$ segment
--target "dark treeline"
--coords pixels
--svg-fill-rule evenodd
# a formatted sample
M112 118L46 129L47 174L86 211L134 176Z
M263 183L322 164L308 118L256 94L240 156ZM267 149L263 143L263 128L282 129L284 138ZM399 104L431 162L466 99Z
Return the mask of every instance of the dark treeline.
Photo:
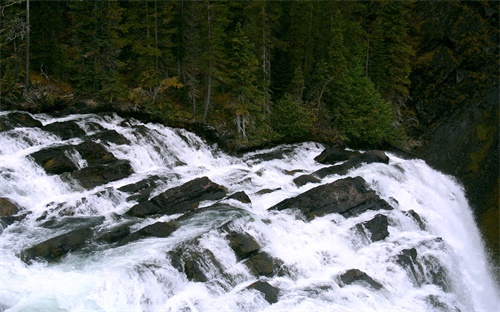
M127 1L38 1L2 0L0 5L1 23L1 93L4 100L38 101L49 107L69 97L122 103L154 115L166 122L195 120L231 132L241 142L293 141L314 138L332 142L377 145L386 144L399 145L408 143L406 134L417 129L423 117L428 124L434 123L434 114L448 110L450 105L465 105L468 98L498 82L498 2L422 1L164 1L147 0ZM434 100L444 96L451 100L444 104ZM461 83L467 83L471 90L458 90ZM453 79L453 86L442 88Z

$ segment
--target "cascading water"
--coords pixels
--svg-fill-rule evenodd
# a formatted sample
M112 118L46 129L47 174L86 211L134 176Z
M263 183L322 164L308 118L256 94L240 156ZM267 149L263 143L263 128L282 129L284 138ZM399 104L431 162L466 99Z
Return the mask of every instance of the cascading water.
M455 180L432 169L420 160L405 160L389 153L390 162L366 164L351 170L344 176L328 175L318 183L308 183L299 187L292 181L298 176L312 173L326 166L313 160L324 149L317 143L286 145L237 157L229 156L187 131L122 119L115 115L72 115L60 118L40 114L32 116L45 127L15 127L0 133L0 197L7 198L22 208L18 215L24 216L8 223L1 221L0 248L0 311L365 311L369 310L418 311L496 311L500 305L499 292L490 272L483 245L462 188ZM333 213L307 220L295 209L267 210L273 205L317 187L348 177L358 177L395 209L364 212L350 217ZM244 191L252 202L248 203L226 197L221 200L205 199L190 214L157 215L143 218L123 217L139 200L130 199L123 187L142 181L154 181L149 198L203 176L226 188L228 195ZM79 144L89 140L99 143L117 158L129 162L134 173L96 186L83 187L69 179L67 174L49 174L32 158L38 151L65 146L74 146L64 154L74 165L74 171L93 166L78 149ZM148 237L114 245L93 241L53 262L40 259L24 262L21 256L25 250L41 242L82 227L91 227L95 233L107 233L128 223L132 233L158 222L175 222L176 229L166 237ZM275 259L279 270L269 274L255 274L234 251L227 233L239 233L251 237L259 247L259 254ZM45 130L47 125L60 122L74 122L87 136L66 139ZM380 215L387 220L388 236L374 241L363 230L370 220L380 219ZM267 292L248 287L259 279L277 291L277 298L269 300ZM127 143L103 139L100 135L111 131L120 135ZM199 264L196 268L188 267L189 258ZM0 112L0 118L8 118L9 112Z

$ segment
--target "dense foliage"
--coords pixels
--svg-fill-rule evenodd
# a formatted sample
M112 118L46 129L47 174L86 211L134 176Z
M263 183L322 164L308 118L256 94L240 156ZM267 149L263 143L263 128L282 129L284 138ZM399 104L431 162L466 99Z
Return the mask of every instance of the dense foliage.
M404 132L418 127L416 115L426 116L431 124L433 112L447 109L444 105L428 99L434 96L438 86L452 76L461 81L467 81L475 92L481 92L497 80L498 68L484 66L498 58L498 2L423 1L207 1L162 1L152 0L130 1L52 1L2 0L1 4L0 52L1 95L4 100L23 100L52 105L71 99L81 98L128 103L136 109L148 112L165 121L192 120L214 125L233 132L240 142L262 143L274 140L287 141L314 139L376 145L405 143ZM457 106L466 103L466 98L454 86L446 90Z

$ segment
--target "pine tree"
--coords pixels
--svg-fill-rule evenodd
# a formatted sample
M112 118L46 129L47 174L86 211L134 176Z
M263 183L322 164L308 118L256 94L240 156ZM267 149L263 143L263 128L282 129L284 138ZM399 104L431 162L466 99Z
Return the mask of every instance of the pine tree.
M395 112L399 113L401 107L404 106L409 97L409 87L410 83L409 76L412 69L411 64L411 60L414 55L414 50L411 44L409 34L409 3L405 1L384 1L380 3L380 8L373 26L371 55L369 58L369 63L368 74L385 100L389 101L393 105Z
M70 45L66 52L72 63L72 79L75 83L75 89L85 95L102 96L109 100L113 100L123 92L123 87L119 73L120 64L118 56L125 43L121 34L122 28L120 24L122 11L117 2L111 1L98 1L84 2L68 2L70 10L68 13L70 21L69 32Z
M259 61L257 56L253 53L254 48L242 28L240 23L238 22L231 38L231 46L228 67L228 76L226 82L230 91L232 111L235 117L235 123L237 127L237 131L241 139L248 141L247 128L251 123L260 121L261 115L260 105L257 103L260 98L259 91L256 81L256 73L258 69Z

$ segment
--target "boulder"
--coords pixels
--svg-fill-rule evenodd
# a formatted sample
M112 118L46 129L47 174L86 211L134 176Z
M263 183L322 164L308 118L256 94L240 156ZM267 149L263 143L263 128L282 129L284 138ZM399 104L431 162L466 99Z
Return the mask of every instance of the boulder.
M351 170L359 167L363 164L367 164L376 162L388 164L389 160L388 156L382 151L374 150L370 150L372 151L367 151L359 155L351 157L350 159L340 165L336 165L322 168L312 174L320 178L323 178L329 175L337 174L340 175L345 175Z
M377 214L374 218L370 220L357 225L357 228L361 230L365 229L369 232L369 236L372 242L379 241L385 239L389 235L388 228L389 223L387 216L381 214Z
M21 208L11 200L7 198L3 197L0 197L0 217L5 217L14 215L21 211Z
M69 151L71 147L65 146L59 146L61 147L56 147L44 149L31 154L30 156L34 159L34 161L44 169L47 174L61 174L67 172L71 172L77 170L78 166L72 161L68 155L68 151Z
M42 127L42 123L34 118L29 114L20 112L12 112L6 115L0 116L0 132L9 130L13 129L17 127Z
M123 240L131 233L130 230L130 224L126 224L116 227L109 231L99 235L96 239L97 242L112 244Z
M331 213L338 213L346 217L354 216L368 210L389 210L393 209L387 202L383 200L372 190L367 189L364 179L360 177L349 178L340 179L328 184L318 186L295 197L286 199L272 207L268 210L282 210L291 208L298 209L303 213L307 220L311 220L315 217Z
M65 228L73 230L94 227L100 225L104 222L105 216L87 216L85 217L66 217L48 220L40 224L40 226L51 229L63 229Z
M115 156L110 152L105 149L102 145L95 142L89 141L84 142L75 146L75 150L80 154L82 158L86 160L89 166L94 166L108 163L117 160Z
M130 164L127 160L115 160L107 163L91 167L87 167L80 170L74 171L70 173L66 176L74 179L80 183L83 188L89 189L114 181L125 178L132 174L133 170Z
M404 211L403 213L407 216L412 218L422 231L426 229L425 223L420 216L420 215L413 210L408 210L410 211Z
M199 203L205 200L216 200L224 198L226 195L226 189L222 186L213 182L207 177L201 177L188 182L180 186L172 188L154 197L146 204L146 202L142 202L130 209L126 214L132 216L142 217L159 213L169 215L188 212L198 207Z
M244 191L242 191L234 193L227 197L228 199L232 199L240 201L240 202L248 204L251 203L251 199L249 197Z
M194 240L182 244L167 254L170 256L172 266L180 272L185 274L190 281L199 282L206 282L217 276L222 275L224 271L222 266L210 250L200 247L198 241Z
M336 147L328 147L323 150L321 154L315 157L314 160L322 164L334 164L338 162L347 160L357 155L359 155L359 152L348 151L342 148Z
M236 257L238 261L249 257L256 254L260 250L260 246L252 236L246 233L230 232L228 235L229 245L235 253Z
M368 275L364 272L360 270L356 269L351 269L340 275L340 281L339 286L342 287L353 284L365 284L376 290L379 290L383 288L383 286Z
M409 249L403 249L396 257L396 262L404 268L407 272L410 278L414 281L416 285L420 286L423 281L423 273L422 268L417 259L417 251L414 247Z
M297 187L300 187L307 184L308 183L319 183L322 181L310 173L306 175L302 175L294 179L293 181Z
M42 126L42 130L50 132L58 136L63 140L66 140L71 138L84 137L86 133L75 121L67 121L63 122L56 122Z
M126 185L118 188L119 191L128 193L133 195L127 197L127 201L137 201L140 203L144 202L148 200L151 194L156 188L159 184L163 183L160 177L156 175L147 178L138 182Z
M99 132L89 136L89 139L96 141L99 141L107 143L112 143L118 145L126 145L130 144L130 141L120 134L115 130L104 130L106 131Z
M118 246L122 246L126 244L143 238L152 237L166 237L170 236L173 232L179 228L178 224L174 222L156 222L145 227L124 237L118 242ZM114 235L118 234L118 232L113 232ZM124 234L126 230L122 230Z
M245 265L249 268L250 272L256 277L263 276L271 277L275 275L279 272L283 262L279 259L273 257L266 252L260 252L252 256L247 260L245 261Z
M279 290L278 288L274 287L268 283L264 281L257 281L248 286L247 285L247 289L252 289L256 290L260 292L264 295L265 300L271 304L278 302Z
M21 259L29 264L33 260L39 258L49 261L58 261L63 256L72 251L78 250L83 247L91 236L93 231L89 228L85 228L72 231L49 239L22 251L21 255Z

